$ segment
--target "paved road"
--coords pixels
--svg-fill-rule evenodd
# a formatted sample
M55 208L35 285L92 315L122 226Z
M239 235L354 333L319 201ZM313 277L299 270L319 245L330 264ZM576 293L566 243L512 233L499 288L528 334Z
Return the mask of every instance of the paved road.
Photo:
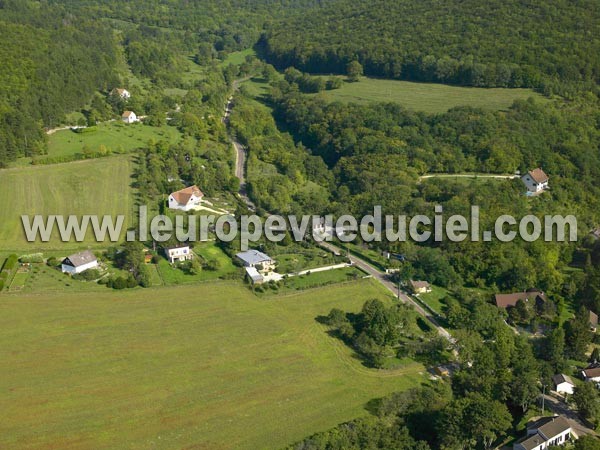
M585 423L581 420L576 412L568 407L564 402L549 395L544 395L545 407L556 414L564 416L568 421L573 431L578 437L589 434L596 435L595 431L587 427Z
M412 305L418 313L429 321L437 330L440 335L452 342L454 342L454 340L448 331L443 328L437 321L435 317L418 304L415 300L405 293L399 290L397 285L388 279L387 274L381 272L370 264L350 253L349 258L352 263L370 275L378 281L390 291L404 303ZM341 254L342 250L336 246L328 242L322 242L318 244L334 253Z

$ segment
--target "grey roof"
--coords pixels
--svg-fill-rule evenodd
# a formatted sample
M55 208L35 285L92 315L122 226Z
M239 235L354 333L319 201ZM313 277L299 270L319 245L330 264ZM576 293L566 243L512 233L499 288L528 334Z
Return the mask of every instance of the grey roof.
M538 432L532 435L524 438L520 440L516 443L526 450L531 450L537 447L546 441Z
M79 267L81 266L97 260L96 256L89 250L81 252L68 256L63 262L63 264L69 265L73 267Z
M553 376L553 382L557 385L558 385L562 383L568 383L572 385L574 385L573 381L572 380L569 376L562 374L558 374Z
M255 250L248 250L250 251L241 252L236 254L236 257L243 261L245 263L251 265L255 264L259 264L263 262L269 262L273 260L267 255L259 251Z
M556 416L554 417L548 417L542 418L532 423L527 426L528 430L533 429L537 429L537 432L549 440L553 439L556 436L570 429L571 427L568 422L564 417L560 416Z

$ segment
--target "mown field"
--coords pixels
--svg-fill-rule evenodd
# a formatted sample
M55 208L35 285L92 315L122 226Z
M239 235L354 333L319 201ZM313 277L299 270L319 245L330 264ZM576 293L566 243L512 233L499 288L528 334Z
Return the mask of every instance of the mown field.
M344 82L340 89L329 91L323 91L320 95L332 101L364 103L375 102L396 102L410 109L431 113L439 113L444 112L455 106L467 106L478 107L489 110L506 110L516 99L525 99L532 97L539 101L547 101L544 97L529 89L480 88L460 87L431 83L417 83L404 81L368 78L361 78L359 82L351 83Z
M2 419L0 423L0 448L58 448L62 449L155 448L241 449L280 448L307 435L367 413L364 406L370 399L413 386L424 380L422 365L410 362L396 371L375 371L364 367L340 341L330 337L315 318L335 307L356 312L368 298L390 298L373 280L363 280L292 295L259 299L239 283L222 283L87 294L3 295L0 304L0 379Z
M68 243L60 242L57 233L49 243L40 242L28 243L23 230L21 219L21 214L32 215L40 214L46 216L51 214L64 215L74 214L79 216L85 214L112 215L123 214L130 218L133 206L133 198L131 184L132 162L128 156L118 156L61 164L25 167L0 171L0 215L0 249L6 251L32 252L36 249L58 249L79 248L96 244L90 235L83 244L74 242ZM127 228L127 220L123 228Z

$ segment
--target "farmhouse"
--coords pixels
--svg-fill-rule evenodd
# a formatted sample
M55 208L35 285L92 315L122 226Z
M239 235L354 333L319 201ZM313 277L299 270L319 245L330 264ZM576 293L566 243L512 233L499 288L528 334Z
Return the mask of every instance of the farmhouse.
M204 195L200 189L195 185L193 185L172 193L169 196L169 209L188 211L195 209L201 204Z
M414 294L417 295L425 293L428 293L432 291L431 285L426 281L416 281L410 280L410 286Z
M495 303L497 307L506 309L506 308L515 306L520 299L527 303L531 301L535 302L535 306L541 306L548 300L546 296L543 292L536 289L530 289L530 290L522 292L507 294L495 294Z
M535 421L527 425L527 436L514 444L513 447L514 450L543 450L551 446L559 446L563 445L571 439L571 427L566 419L561 416L555 416L553 417L545 417Z
M272 258L265 254L259 251L255 250L248 250L250 251L241 252L236 254L236 258L242 263L244 267L249 268L254 268L257 270L265 271L269 271L274 268L275 262Z
M71 255L64 259L61 266L63 273L76 274L81 273L89 269L98 267L98 261L94 254L91 251L87 250L82 252Z
M574 384L572 380L569 376L562 374L558 374L553 376L554 389L557 393L562 394L566 394L573 395Z
M538 193L543 191L547 189L549 185L549 178L541 168L537 168L530 171L526 174L521 177L521 179L527 188L528 192L534 193Z
M163 249L167 258L171 264L178 262L185 261L193 259L193 254L188 246L180 245L181 246L164 247Z
M590 382L599 383L600 381L600 367L599 367L595 365L582 370L582 376L584 380Z
M139 121L136 114L132 111L124 111L122 115L122 121L129 124L134 123Z
M114 88L110 93L111 96L119 97L122 99L127 100L132 97L131 96L130 92L128 90L121 88Z

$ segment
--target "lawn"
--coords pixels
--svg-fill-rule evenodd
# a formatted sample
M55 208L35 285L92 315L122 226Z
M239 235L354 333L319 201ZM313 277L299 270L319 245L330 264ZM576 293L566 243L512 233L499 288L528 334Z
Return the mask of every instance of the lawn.
M214 260L218 262L218 270L202 270L198 273L194 275L189 274L180 269L172 267L166 259L161 258L157 268L160 276L166 285L173 285L213 280L235 273L238 269L233 264L230 258L213 242L196 243L193 250L203 261Z
M460 87L430 83L417 83L404 81L368 78L361 78L360 82L352 83L344 82L342 88L330 91L324 91L320 94L330 101L354 102L358 103L381 102L396 102L410 109L431 113L442 113L455 106L469 106L478 107L489 110L506 110L515 100L533 97L540 101L548 101L544 97L529 89L484 88Z
M259 299L238 282L100 292L87 294L61 293L41 295L5 295L0 303L0 380L2 419L0 423L0 448L49 448L74 449L143 448L166 449L176 448L231 449L280 448L306 436L367 413L364 406L371 399L411 387L425 380L423 366L409 361L397 371L378 371L365 368L340 341L329 336L315 318L336 307L357 312L367 298L391 299L373 280L363 280L292 295Z
M223 66L227 66L231 64L238 65L244 63L247 56L255 56L256 54L253 49L245 49L245 50L233 52L228 54L221 64Z
M131 184L132 162L128 156L111 157L60 164L9 169L0 171L0 215L0 248L6 252L13 251L31 253L35 250L66 249L80 249L88 245L98 245L89 234L83 243L74 242L62 243L56 232L48 244L38 240L34 243L27 243L21 221L21 215L73 215L93 214L114 216L120 214L130 218L133 207L133 198ZM124 230L128 223L126 218Z
M432 292L418 295L418 297L422 302L426 304L436 312L441 315L443 315L445 306L445 302L441 301L448 296L448 291L442 287L436 286L432 286Z
M159 127L144 125L140 123L127 125L117 121L98 124L94 131L79 133L69 130L59 131L49 136L48 153L49 157L70 155L83 152L84 145L96 152L101 145L114 152L127 152L145 146L149 140L166 140L173 143L178 141L181 136L180 132L174 127L166 125Z
M299 290L323 286L330 284L350 281L361 277L365 276L365 273L355 267L347 267L349 268L344 268L312 273L300 276L291 277L285 280L285 288L293 290Z

